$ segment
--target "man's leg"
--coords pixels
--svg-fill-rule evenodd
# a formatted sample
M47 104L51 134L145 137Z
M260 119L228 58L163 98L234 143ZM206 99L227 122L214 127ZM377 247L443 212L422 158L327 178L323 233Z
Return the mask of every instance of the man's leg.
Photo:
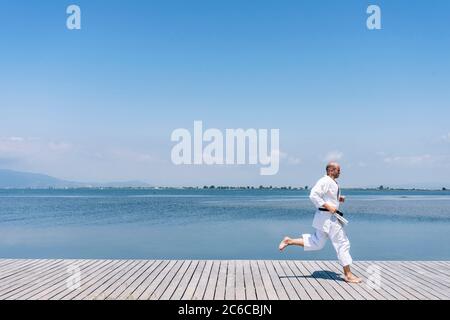
M351 283L360 283L362 280L358 277L356 276L351 272L350 265L348 265L343 267L344 273L345 281Z
M301 238L293 239L286 237L282 240L279 246L280 252L285 248L290 245L295 245L300 246L305 248L305 251L319 250L323 248L327 240L327 235L321 231L317 230L313 235L307 234L303 234Z
M350 243L344 229L340 225L338 226L336 225L330 233L330 238L335 249L340 263L343 267L344 275L346 281L350 283L360 283L361 279L355 276L351 271L350 266L352 263L352 258L350 254Z
M290 245L304 246L304 242L302 238L293 239L289 237L286 237L280 242L279 246L279 250L281 251L286 247Z

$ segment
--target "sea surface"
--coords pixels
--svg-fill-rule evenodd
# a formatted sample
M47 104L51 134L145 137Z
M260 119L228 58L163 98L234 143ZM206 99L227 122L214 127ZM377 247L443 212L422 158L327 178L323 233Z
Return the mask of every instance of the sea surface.
M311 225L315 210L304 190L248 190L116 189L85 189L49 190L0 190L0 258L67 258L168 259L337 259L334 250L330 242L322 251L305 253L300 247L289 247L282 253L278 251L278 244L285 235L295 237L314 231ZM410 191L342 190L348 199L341 209L350 222L346 229L351 242L351 252L354 260L450 260L450 191Z

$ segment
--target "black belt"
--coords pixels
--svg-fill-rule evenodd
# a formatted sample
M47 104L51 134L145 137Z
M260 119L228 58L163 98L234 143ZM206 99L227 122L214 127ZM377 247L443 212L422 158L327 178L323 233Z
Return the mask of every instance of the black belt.
M330 212L329 211L329 210L325 208L321 207L317 210L322 211ZM338 210L335 212L341 216L345 215L344 214Z

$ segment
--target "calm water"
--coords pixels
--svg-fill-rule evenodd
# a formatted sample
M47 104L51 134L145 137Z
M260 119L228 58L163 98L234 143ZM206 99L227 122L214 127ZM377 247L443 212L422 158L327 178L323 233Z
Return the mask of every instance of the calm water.
M330 242L323 251L306 253L299 247L291 247L281 254L276 247L284 235L297 236L304 232L310 232L314 211L305 191L235 190L133 190L128 189L90 190L0 190L0 258L126 258L191 259L335 259L335 254ZM412 191L363 191L349 190L344 192L348 201L341 207L350 223L347 229L352 245L352 254L356 260L389 259L416 260L450 260L450 192Z

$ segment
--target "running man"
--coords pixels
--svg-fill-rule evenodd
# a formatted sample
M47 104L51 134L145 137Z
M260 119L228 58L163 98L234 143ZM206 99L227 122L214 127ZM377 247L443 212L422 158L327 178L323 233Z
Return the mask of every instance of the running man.
M329 237L336 251L338 259L343 268L345 281L352 283L360 283L361 279L352 274L350 267L352 260L350 253L350 243L343 227L337 219L335 215L339 207L339 203L345 202L345 197L341 196L339 187L336 181L340 174L340 165L335 162L330 162L326 167L326 175L320 179L312 189L310 195L310 199L317 209L313 222L313 226L316 230L314 234L303 234L302 238L294 239L286 237L282 240L279 246L280 251L291 245L303 246L305 251L321 250L325 245Z

